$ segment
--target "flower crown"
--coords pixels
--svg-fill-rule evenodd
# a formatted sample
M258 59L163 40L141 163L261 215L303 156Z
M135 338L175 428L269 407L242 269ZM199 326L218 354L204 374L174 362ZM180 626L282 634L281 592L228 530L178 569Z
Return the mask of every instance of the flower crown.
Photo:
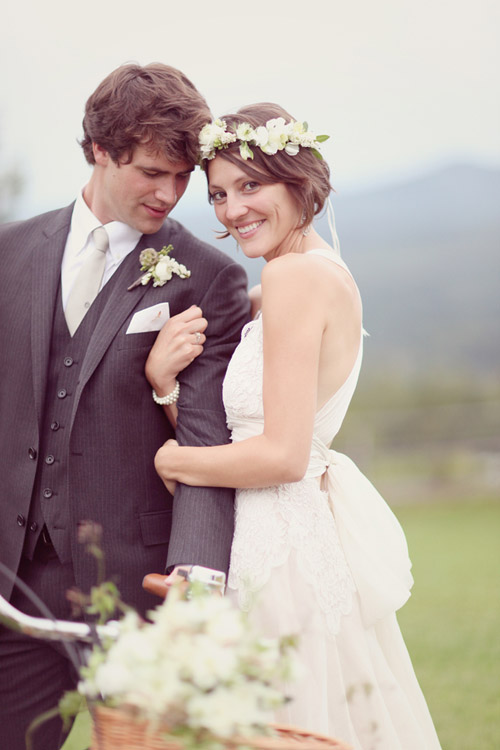
M328 134L317 136L308 130L307 122L302 123L292 120L288 124L282 116L268 120L265 125L254 128L248 123L244 122L237 125L234 130L229 130L225 121L218 119L204 126L199 134L200 154L200 160L210 160L215 157L217 151L226 148L232 143L240 141L239 149L241 157L245 160L255 158L250 146L256 146L267 155L273 155L284 149L287 154L293 156L298 153L300 147L309 148L318 159L324 159L319 151L320 144L329 138Z

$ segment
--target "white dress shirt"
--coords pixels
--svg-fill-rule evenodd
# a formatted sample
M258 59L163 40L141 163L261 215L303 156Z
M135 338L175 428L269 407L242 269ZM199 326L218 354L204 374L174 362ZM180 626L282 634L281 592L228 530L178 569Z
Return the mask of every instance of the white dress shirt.
M94 215L84 200L82 190L77 197L72 216L70 229L67 239L62 261L61 272L62 300L65 309L70 292L85 259L93 244L92 231L103 224ZM104 225L109 239L109 247L106 253L106 265L101 285L101 289L111 277L125 257L135 248L141 236L141 232L119 221L113 221ZM137 262L137 275L140 275L139 256Z

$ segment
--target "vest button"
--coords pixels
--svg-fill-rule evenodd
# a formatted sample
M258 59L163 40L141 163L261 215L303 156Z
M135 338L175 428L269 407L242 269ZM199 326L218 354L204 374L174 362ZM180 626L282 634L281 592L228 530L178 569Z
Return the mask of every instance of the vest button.
M51 488L45 488L43 491L43 497L47 499L49 499L53 496L53 492Z
M30 447L28 451L29 458L34 461L37 457L37 452L35 448L31 447Z
M57 395L59 399L63 399L67 396L67 392L66 389L63 388L58 391Z
M21 527L25 526L26 522L26 521L25 517L21 514L18 514L17 517L17 524Z
M68 356L64 358L64 365L67 367L71 367L74 362L73 358Z
M60 425L58 421L53 421L50 426L50 429L53 431L57 431L60 427Z
M54 463L55 459L53 455L49 454L45 459L45 463L48 465L52 465Z
M37 528L38 530L38 526L37 522L32 522L29 527L31 532L36 532Z

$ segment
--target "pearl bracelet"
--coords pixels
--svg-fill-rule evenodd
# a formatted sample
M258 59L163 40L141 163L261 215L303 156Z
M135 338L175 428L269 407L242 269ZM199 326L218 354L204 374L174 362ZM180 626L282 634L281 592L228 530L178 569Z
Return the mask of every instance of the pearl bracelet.
M155 403L162 406L167 405L171 405L177 402L179 397L180 389L180 383L176 378L174 389L168 394L160 398L156 393L154 389L152 389L152 396Z

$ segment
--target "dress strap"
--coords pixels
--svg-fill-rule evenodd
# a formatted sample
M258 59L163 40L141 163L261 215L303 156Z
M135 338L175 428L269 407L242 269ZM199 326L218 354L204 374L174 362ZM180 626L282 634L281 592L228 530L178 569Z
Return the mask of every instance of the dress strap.
M352 275L347 265L337 252L335 250L324 248L315 248L306 252L306 254L312 254L320 256L330 260L340 266L345 270L352 276Z
M356 285L355 280L348 266L336 251L331 249L323 248L314 248L314 249L307 251L306 254L314 254L328 259L335 263L341 267L350 275ZM363 336L369 336L368 332L363 328L362 331Z

